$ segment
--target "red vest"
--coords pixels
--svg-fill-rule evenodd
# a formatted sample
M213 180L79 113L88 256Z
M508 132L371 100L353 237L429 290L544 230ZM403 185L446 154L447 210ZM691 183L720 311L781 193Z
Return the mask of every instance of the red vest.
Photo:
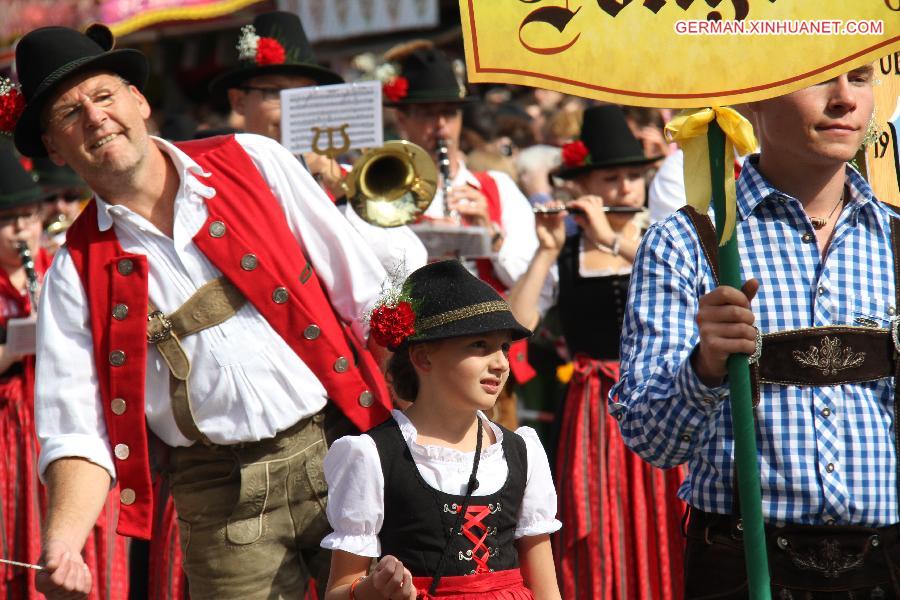
M178 146L210 174L208 183L218 193L206 202L209 218L192 240L198 248L232 282L323 383L329 398L363 432L389 417L389 395L378 365L369 352L359 345L335 313L315 273L288 226L281 207L245 150L230 136L185 143ZM148 301L148 266L146 256L124 252L113 229L98 231L96 202L91 202L67 233L67 247L86 291L91 317L95 361L110 446L118 450L115 459L121 503L118 534L150 538L153 516L153 501L144 410L144 386L147 355L146 316ZM121 303L131 309L122 319L112 317L113 307ZM257 260L241 262L250 253Z

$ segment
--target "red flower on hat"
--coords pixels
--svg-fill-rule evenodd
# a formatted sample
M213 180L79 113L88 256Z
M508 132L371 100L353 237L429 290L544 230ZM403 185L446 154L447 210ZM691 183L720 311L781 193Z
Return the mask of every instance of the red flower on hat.
M25 101L18 85L5 78L0 78L0 133L11 134L14 130L17 122L25 107Z
M566 144L562 148L562 160L566 167L574 167L589 164L589 151L581 140Z
M409 336L415 333L414 325L415 315L411 303L404 301L400 301L393 305L381 305L372 311L370 320L371 334L374 340L379 344L393 350L400 346Z
M286 53L284 47L276 39L268 37L260 37L257 44L255 61L259 65L271 65L284 64L286 57Z
M408 93L409 83L405 77L399 76L395 76L389 81L383 84L383 93L390 101L395 102L399 101L406 97Z

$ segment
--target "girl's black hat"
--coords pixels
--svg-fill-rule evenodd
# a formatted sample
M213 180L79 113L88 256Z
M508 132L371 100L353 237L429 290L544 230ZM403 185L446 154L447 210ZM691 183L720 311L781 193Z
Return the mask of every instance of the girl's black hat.
M614 167L647 165L663 157L649 157L645 155L641 142L633 135L620 106L610 104L590 107L584 111L580 140L563 148L564 163L551 172L550 176L565 179L571 179L583 173L597 169ZM582 154L573 154L576 159L566 162L566 158L571 155L567 151L569 146L573 146L581 144Z
M45 105L65 81L76 75L96 71L107 71L117 74L139 89L145 85L149 70L147 59L140 51L129 49L113 50L114 38L109 29L102 25L91 25L84 34L66 27L44 27L30 32L19 41L16 48L16 66L26 104L25 108L17 123L15 131L15 145L22 154L29 157L46 156L47 152L41 139L40 115Z
M254 41L247 29L243 30L238 46L239 52L239 61L237 66L215 78L210 84L210 93L215 96L223 96L228 89L239 88L246 80L262 75L275 74L307 77L320 85L338 84L344 82L343 78L333 71L317 63L298 14L286 12L274 11L257 15L253 22L254 35L260 40ZM272 63L272 55L266 56L265 45L274 46L274 42L281 46L283 59ZM264 38L263 48L253 51Z
M36 183L30 173L26 171L20 162L11 144L0 139L0 211L38 202L47 195Z
M448 260L430 264L420 268L410 274L403 286L403 295L409 298L415 310L415 332L406 339L411 343L509 330L514 340L529 337L532 332L517 321L511 311L509 304L488 284L471 274L458 260Z

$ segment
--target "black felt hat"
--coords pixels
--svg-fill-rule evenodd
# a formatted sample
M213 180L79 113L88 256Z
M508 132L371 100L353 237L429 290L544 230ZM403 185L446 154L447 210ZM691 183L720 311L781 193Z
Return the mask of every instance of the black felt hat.
M216 96L224 95L228 89L237 88L248 79L262 75L279 74L308 77L320 85L338 84L345 82L340 75L318 64L315 59L313 52L298 15L293 13L276 11L256 15L252 26L243 28L238 44L239 62L235 67L215 78L210 85L210 93ZM282 49L283 53L279 53L278 46Z
M0 141L0 211L38 202L46 195L37 184L30 173L24 168L16 155L11 143Z
M588 108L584 112L579 142L571 144L576 147L581 142L582 153L572 152L568 146L563 148L563 163L549 174L554 177L570 179L588 171L603 168L651 164L662 156L650 157L645 156L641 142L632 134L621 108L616 105L601 105ZM567 161L567 157L581 159ZM586 155L582 155L584 150L588 151Z
M406 90L402 97L398 94L393 97L386 92L384 99L384 106L399 107L413 104L434 103L460 103L469 102L474 99L467 95L466 87L443 52L435 48L422 48L413 51L400 60L398 77L406 80ZM396 87L395 80L386 83L384 88Z
M30 32L19 41L16 48L16 66L26 103L24 111L18 121L15 132L15 145L23 155L31 157L46 156L46 150L41 139L40 114L45 104L65 81L76 75L96 71L109 71L117 74L139 89L145 85L149 70L146 57L140 51L129 49L113 50L114 38L109 29L102 25L91 25L84 34L65 27L45 27Z
M403 285L403 294L410 299L415 311L415 333L408 337L408 342L418 342L507 330L511 331L514 340L529 337L532 332L517 321L511 311L509 304L488 284L471 274L458 260L449 260L429 264L411 273Z
M78 174L67 165L58 165L47 157L38 157L32 161L32 173L40 188L49 194L75 189L82 191L87 195L90 188Z

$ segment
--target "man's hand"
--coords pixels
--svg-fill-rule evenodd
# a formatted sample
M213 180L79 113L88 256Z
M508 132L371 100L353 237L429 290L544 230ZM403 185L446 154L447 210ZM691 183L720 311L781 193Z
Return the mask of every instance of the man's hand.
M749 279L740 290L726 286L721 286L700 298L696 320L699 326L700 340L691 357L693 367L698 377L705 385L713 387L721 384L727 372L726 363L729 355L739 353L750 355L754 353L756 345L756 330L753 326L755 317L751 310L751 302L759 289L759 282L755 279Z
M382 598L393 600L415 600L417 593L412 583L412 575L397 558L387 555L380 560L368 579L376 593Z
M489 214L487 199L483 193L469 185L453 187L449 195L449 198L445 200L447 207L451 210L456 210L463 219L465 224L476 226L488 227L492 226Z
M36 589L45 594L49 600L72 600L86 598L92 587L92 580L90 572L80 553L68 547L63 541L48 540L45 544L40 562L45 569L36 575Z

